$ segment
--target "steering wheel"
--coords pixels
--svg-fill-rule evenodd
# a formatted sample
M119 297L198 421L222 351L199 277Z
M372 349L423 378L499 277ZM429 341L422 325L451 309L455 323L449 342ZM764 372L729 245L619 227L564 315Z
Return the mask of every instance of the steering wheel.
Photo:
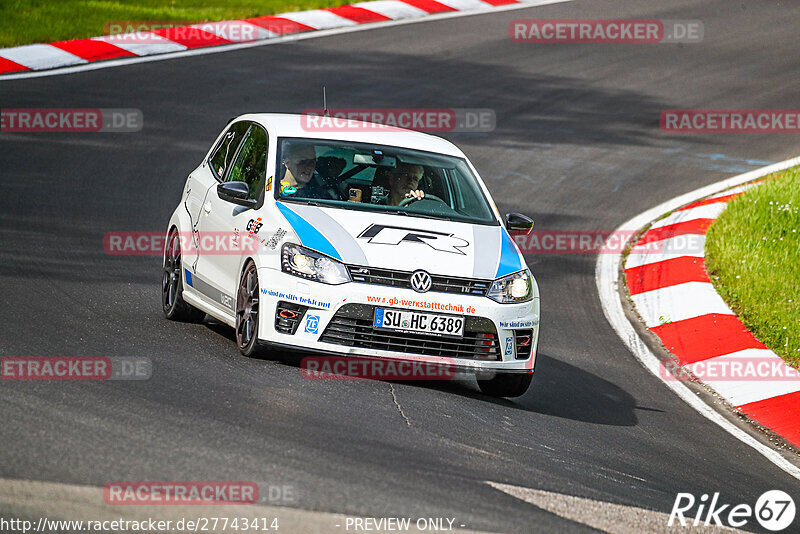
M422 199L418 199L412 196L408 198L403 199L398 205L400 207L404 207L415 201L420 200L428 200L428 199L437 201L445 203L445 201L438 197L432 194L426 194Z

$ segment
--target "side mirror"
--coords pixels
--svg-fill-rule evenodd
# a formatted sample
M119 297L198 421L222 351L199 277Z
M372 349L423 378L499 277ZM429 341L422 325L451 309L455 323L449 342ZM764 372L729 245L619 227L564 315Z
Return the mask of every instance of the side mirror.
M217 185L217 195L223 200L239 205L251 208L257 206L257 200L248 198L249 192L249 187L245 182L237 181L230 182L224 182Z
M506 213L506 227L509 232L522 232L526 233L530 232L534 225L534 221L525 215L516 212Z

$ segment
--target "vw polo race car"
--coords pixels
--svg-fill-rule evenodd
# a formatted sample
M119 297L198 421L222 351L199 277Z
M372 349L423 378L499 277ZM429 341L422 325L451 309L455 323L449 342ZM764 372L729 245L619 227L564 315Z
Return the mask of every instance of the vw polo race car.
M191 172L167 228L161 303L168 319L198 321L208 314L234 328L240 352L249 356L261 345L331 356L351 356L452 366L462 372L475 373L481 390L490 396L521 396L529 387L535 363L539 326L539 296L537 284L509 232L530 232L532 220L514 212L502 218L479 174L461 151L450 142L429 134L339 118L335 127L321 127L318 116L280 114L246 114L230 121L197 168Z

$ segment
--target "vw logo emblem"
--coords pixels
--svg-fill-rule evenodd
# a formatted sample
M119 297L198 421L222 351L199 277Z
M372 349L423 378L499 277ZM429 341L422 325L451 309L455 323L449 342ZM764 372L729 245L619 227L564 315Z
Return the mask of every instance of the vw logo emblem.
M419 270L412 273L411 279L410 281L412 289L420 293L426 292L430 290L432 284L432 280L430 275L426 272L422 270Z

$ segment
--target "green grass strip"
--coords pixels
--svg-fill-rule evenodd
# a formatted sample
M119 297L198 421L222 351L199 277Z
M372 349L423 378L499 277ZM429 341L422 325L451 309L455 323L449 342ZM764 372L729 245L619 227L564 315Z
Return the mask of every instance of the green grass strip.
M753 188L731 201L725 210L709 229L706 242L706 265L714 286L725 301L755 336L768 347L793 365L800 365L800 167L795 167L768 177L764 184Z
M109 35L109 23L124 21L177 21L193 23L246 18L348 4L354 0L126 0L0 0L0 48L35 43L44 43L72 39Z

